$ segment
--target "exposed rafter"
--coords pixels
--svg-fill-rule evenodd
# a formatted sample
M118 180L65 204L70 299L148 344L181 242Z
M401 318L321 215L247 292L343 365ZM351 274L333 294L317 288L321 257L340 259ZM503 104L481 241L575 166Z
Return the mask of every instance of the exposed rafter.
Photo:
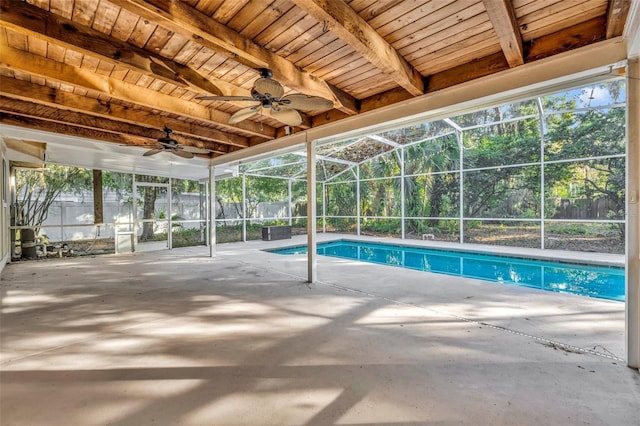
M381 70L402 87L414 96L418 96L424 93L424 79L407 61L403 59L393 47L348 5L341 0L292 0L296 5L319 21L324 23L326 27L342 40L363 56L377 68Z
M598 17L586 22L581 23L570 28L561 30L557 32L533 40L526 56L528 62L550 56L573 49L590 44L596 41L600 41L606 39L605 23L606 17Z
M485 0L480 1L392 0L250 0L0 0L0 110L10 121L57 130L91 136L100 122L106 134L119 132L118 140L140 142L146 129L155 131L169 125L186 142L214 147L218 155L257 146L258 152L273 145L267 141L303 133L318 134L323 128L342 129L377 117L377 122L389 120L388 115L375 113L397 103L407 108L435 92L492 75L513 73L527 65L587 45L628 41L628 52L638 52L628 34L635 26L636 0L543 1ZM255 84L263 67L272 69L273 78L284 86L284 95L299 93L331 99L335 108L312 110L298 102L302 123L290 128L271 114L273 103L260 103L250 87L262 87L265 93L280 93L279 85ZM260 114L229 125L233 113L253 106ZM199 95L221 95L203 101Z
M97 125L103 118L109 121L104 123L114 123L111 128L107 126L104 130L109 130L127 133L130 125L154 129L160 129L166 125L178 133L190 136L184 140L189 144L188 140L193 139L195 146L220 152L225 152L235 148L225 149L220 146L237 147L249 147L248 139L231 134L226 134L217 130L173 118L158 115L147 110L129 108L115 103L103 101L23 81L0 77L0 86L4 87L0 108L7 112L11 112L12 99L24 101L59 111L58 118L51 114L50 119L59 121L68 112L78 112L93 118L85 120L93 125ZM13 112L28 115L24 110L13 110Z
M249 94L247 90L242 89L220 80L212 82L187 66L174 62L148 51L126 43L87 27L83 26L27 3L7 0L0 0L0 24L12 30L25 35L33 35L46 41L66 47L84 54L88 54L115 65L119 65L153 78L184 88L189 88L200 93L222 95L235 95L244 96Z
M3 124L22 127L36 130L56 133L74 137L79 137L94 140L132 146L149 144L155 142L153 138L134 136L121 133L110 133L99 130L59 123L32 117L27 117L14 114L0 112L0 123Z
M358 113L357 101L352 97L329 85L311 74L300 69L287 60L260 46L242 35L219 23L179 0L110 0L114 4L139 15L175 32L182 34L215 51L221 52L248 66L270 68L273 72L274 77L290 88L309 95L320 96L333 101L336 108L351 114Z
M225 133L218 130L166 116L160 116L147 109L126 107L114 102L107 102L93 98L79 95L74 93L36 84L22 80L17 80L6 77L0 75L0 84L4 96L58 108L62 110L79 112L131 124L160 129L166 125L175 131L196 136L202 139L242 148L250 146L248 139L231 133Z
M6 113L44 120L57 123L66 124L89 129L100 130L109 133L124 133L128 135L152 139L152 142L165 134L158 128L149 128L133 124L125 123L91 115L70 111L62 111L56 108L40 104L0 96L0 111ZM209 150L215 153L223 154L228 152L228 147L219 143L206 142L188 135L179 135L179 139L182 144Z
M524 64L524 59L522 39L511 0L483 0L486 10L488 14L494 30L498 38L505 57L510 67L514 67Z
M203 121L223 127L242 131L249 134L270 139L275 136L275 129L255 122L246 121L233 125L228 125L229 114L207 108L203 106L154 91L148 88L129 83L109 77L104 77L85 69L75 67L10 47L0 37L0 47L3 53L0 59L0 67L17 70L97 92L125 101Z
M623 32L625 24L625 19L622 19L627 16L631 4L631 0L609 0L607 11L606 36L607 39L621 35Z

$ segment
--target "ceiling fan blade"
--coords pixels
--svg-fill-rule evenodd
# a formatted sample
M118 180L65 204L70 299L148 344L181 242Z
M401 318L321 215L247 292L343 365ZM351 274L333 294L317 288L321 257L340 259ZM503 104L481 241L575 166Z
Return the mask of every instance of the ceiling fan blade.
M229 124L234 124L244 120L258 113L261 105L257 105L241 109L233 114L228 121Z
M163 151L163 149L152 149L147 151L142 155L145 156L152 156L157 154Z
M203 100L224 101L256 101L253 98L245 96L214 96L210 95L212 96L199 96L194 99Z
M171 153L175 155L180 157L189 159L194 157L194 154L190 152L185 151L180 149L176 149L174 150L170 150Z
M254 90L259 93L263 95L269 95L271 98L278 99L282 97L284 93L284 89L280 83L270 78L264 78L264 77L256 80L254 84Z
M181 147L184 151L197 154L207 154L211 152L210 150L188 145L182 145Z
M136 145L128 144L120 144L117 146L127 147L132 148L130 147L141 148L147 148L154 149L158 147L158 143L150 143L146 144L139 144L141 145L135 144Z
M292 108L304 110L327 110L333 108L333 102L327 99L321 97L315 96L309 96L302 94L291 94L282 98L280 102Z
M297 126L302 123L302 119L299 113L295 109L285 106L281 105L276 109L271 109L271 117L287 125L292 126Z

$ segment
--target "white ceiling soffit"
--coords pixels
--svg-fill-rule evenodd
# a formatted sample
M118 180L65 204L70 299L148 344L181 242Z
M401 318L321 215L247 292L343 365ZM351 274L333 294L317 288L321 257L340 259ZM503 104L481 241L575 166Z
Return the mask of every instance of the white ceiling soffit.
M185 159L169 153L160 153L152 157L143 157L144 149L127 147L103 142L53 133L0 124L0 136L5 140L9 139L35 141L46 143L45 160L47 164L55 164L93 169L107 170L128 173L132 173L197 180L208 179L208 160L200 158ZM15 150L7 149L7 159L15 161L25 161L21 154Z
M587 46L464 83L362 114L264 143L215 158L209 161L215 166L233 164L274 151L282 152L297 145L313 140L323 143L367 133L377 132L406 125L420 121L431 121L462 113L565 89L580 84L603 80L609 75L613 77L619 74L612 73L612 64L618 64L627 58L626 44L620 36L599 43Z

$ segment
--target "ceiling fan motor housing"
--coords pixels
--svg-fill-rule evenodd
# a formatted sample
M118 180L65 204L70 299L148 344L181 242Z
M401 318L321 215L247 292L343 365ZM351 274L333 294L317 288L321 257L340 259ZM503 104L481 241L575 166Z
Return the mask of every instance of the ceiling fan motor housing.
M175 139L162 137L164 138L158 138L158 142L165 146L169 148L173 148L177 146L179 144L178 143Z
M273 73L271 69L267 68L259 68L260 76L263 78L273 78Z

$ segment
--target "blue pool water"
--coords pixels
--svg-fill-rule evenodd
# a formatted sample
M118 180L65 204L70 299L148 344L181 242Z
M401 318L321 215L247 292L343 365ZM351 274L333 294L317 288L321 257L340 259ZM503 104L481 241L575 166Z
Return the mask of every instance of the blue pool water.
M624 268L599 266L580 265L493 255L419 248L385 244L378 244L341 240L317 245L317 254L334 257L359 260L365 262L389 265L430 272L474 278L507 284L511 284L558 292L570 293L606 299L621 301L625 301L625 279ZM306 245L269 251L280 254L300 254L308 252Z

